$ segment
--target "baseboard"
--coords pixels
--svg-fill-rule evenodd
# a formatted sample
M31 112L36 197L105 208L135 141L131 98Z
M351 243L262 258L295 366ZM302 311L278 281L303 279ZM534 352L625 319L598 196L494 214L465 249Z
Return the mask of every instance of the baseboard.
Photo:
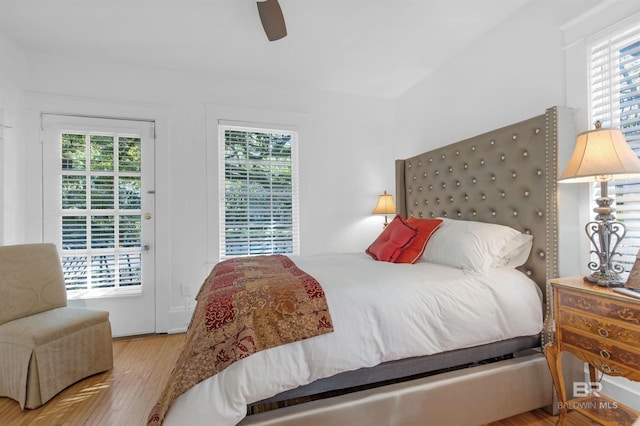
M190 306L186 303L185 306L177 307L173 307L169 309L168 314L168 327L167 332L170 334L181 333L186 331L190 320L193 314L194 306Z
M603 394L615 400L636 410L640 411L640 382L633 382L621 377L605 376L602 377L601 382L603 386L602 391Z

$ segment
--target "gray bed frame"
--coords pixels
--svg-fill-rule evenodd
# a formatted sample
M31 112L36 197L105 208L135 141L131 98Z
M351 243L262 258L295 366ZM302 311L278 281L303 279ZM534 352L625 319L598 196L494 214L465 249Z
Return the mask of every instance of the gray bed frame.
M397 211L404 217L412 216L422 218L443 217L503 224L533 235L533 247L527 262L519 269L537 283L543 294L546 294L548 280L558 274L557 187L557 149L562 120L572 120L570 114L560 113L558 107L552 107L539 116L409 158L395 161ZM249 414L256 406L351 389L355 389L391 381L407 380L460 366L464 366L490 359L502 357L541 346L541 335L519 337L489 344L426 356L387 362L374 367L345 372L282 393L249 406Z

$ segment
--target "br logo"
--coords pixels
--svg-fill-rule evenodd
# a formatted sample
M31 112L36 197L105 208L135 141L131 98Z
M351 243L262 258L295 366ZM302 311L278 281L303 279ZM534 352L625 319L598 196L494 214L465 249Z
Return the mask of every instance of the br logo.
M599 382L573 382L573 397L583 397L588 396L591 392L599 393L602 389L602 384Z

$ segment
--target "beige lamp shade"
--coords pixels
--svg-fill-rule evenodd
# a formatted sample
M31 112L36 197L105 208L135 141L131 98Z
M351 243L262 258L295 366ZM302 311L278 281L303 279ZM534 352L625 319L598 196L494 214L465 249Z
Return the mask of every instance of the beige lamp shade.
M627 143L621 131L617 129L603 128L581 133L577 136L576 145L568 165L560 177L559 182L577 183L598 181L605 182L614 179L625 179L640 177L640 160Z
M395 206L392 195L388 194L385 190L382 195L379 196L377 203L371 214L395 214L396 212Z

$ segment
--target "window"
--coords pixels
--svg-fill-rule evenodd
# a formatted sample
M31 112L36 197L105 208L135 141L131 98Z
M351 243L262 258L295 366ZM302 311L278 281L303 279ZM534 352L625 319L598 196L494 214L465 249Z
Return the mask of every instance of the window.
M617 31L605 38L601 38L593 43L590 53L590 106L589 111L591 122L601 121L603 127L620 128L627 141L636 154L640 155L640 25ZM631 267L640 248L640 178L621 181L612 181L609 185L609 193L615 199L617 220L625 224L627 231L626 236L617 248L623 257L617 259L627 270ZM599 192L599 184L595 184L594 191Z
M221 200L220 204L221 234L220 254L222 258L237 256L275 254L299 254L298 224L297 161L296 149L297 139L297 132L292 130L268 129L233 123L219 123Z

